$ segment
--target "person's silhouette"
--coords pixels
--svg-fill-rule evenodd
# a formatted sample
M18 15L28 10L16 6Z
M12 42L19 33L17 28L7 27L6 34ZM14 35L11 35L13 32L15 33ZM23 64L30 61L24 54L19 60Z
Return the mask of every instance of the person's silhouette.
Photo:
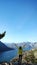
M18 49L19 58L19 62L23 63L22 62L22 58L23 48L26 46L24 45L23 47L21 46L18 47L16 43L15 45Z

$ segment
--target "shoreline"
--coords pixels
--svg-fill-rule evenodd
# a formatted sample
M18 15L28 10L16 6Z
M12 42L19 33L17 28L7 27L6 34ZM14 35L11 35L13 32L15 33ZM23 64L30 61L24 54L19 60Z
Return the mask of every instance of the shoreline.
M23 65L23 63L27 63L26 57L27 55L27 57L31 55L32 53L33 52L35 56L35 59L33 60L36 60L34 63L36 63L36 65L37 65L37 58L36 57L37 53L36 55L37 51L37 49L31 49L33 50L25 51L23 52L22 63ZM18 58L19 60L18 54L17 56L11 59L10 62L4 61L6 62L1 62L0 65L5 64L3 65L8 65L11 64L9 65L13 64L14 65L15 62L15 64L18 63ZM29 63L32 63L30 60Z

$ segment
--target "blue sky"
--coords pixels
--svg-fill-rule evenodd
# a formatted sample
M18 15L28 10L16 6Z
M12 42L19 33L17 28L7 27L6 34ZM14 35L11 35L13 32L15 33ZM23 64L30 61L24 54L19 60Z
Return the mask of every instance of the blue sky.
M5 37L0 41L6 42L10 42L8 43L13 42L25 42L23 41L27 42L28 41L33 42L37 41L37 0L0 0L0 33L4 32L6 29L6 34Z

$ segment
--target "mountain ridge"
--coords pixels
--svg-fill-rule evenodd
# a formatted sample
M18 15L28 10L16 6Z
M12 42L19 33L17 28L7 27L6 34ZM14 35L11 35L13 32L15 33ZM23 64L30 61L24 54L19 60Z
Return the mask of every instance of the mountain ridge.
M4 44L4 43L0 41L0 52L7 51L15 49L14 48L10 48Z
M22 46L26 44L26 48L28 49L37 48L37 42L32 42L34 43L30 42L23 42L19 43L12 43L6 45L11 48L16 48L15 45L16 44L18 45L16 46Z

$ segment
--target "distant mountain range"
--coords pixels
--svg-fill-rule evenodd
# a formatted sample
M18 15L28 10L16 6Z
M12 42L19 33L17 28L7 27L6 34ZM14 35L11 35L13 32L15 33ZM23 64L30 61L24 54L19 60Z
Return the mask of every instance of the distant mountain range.
M15 44L17 44L17 46L21 46L26 45L25 50L29 50L35 48L37 48L37 42L33 43L29 42L23 42L19 43L15 43L5 44L9 47L12 48L16 48Z
M10 48L4 44L4 43L0 41L0 52L7 51L15 49L14 48Z
M29 42L25 42L17 43L4 43L0 41L0 52L5 51L12 50L17 47L14 45L17 44L17 46L21 46L25 45L27 46L23 49L28 50L35 48L37 48L37 42L33 43Z

